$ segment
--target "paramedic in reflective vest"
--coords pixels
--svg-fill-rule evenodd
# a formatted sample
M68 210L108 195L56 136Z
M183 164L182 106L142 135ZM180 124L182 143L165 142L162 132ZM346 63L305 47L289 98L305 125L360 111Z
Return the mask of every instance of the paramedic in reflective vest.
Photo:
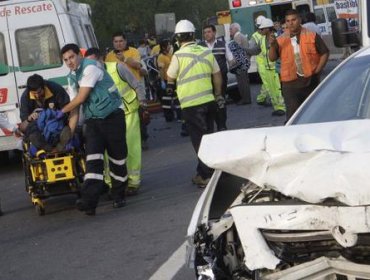
M115 83L121 96L124 106L125 118L126 126L127 158L128 186L127 191L128 195L136 194L140 186L141 180L141 163L142 157L140 125L140 122L138 110L140 106L146 107L145 92L143 85L139 82L128 68L128 67L121 63L113 62L106 62L105 65L107 71ZM104 63L99 49L95 48L91 48L86 51L85 58L93 59ZM111 186L111 179L109 175L109 167L105 165L105 182Z
M228 46L223 39L216 39L216 27L213 25L208 25L203 28L204 41L199 44L210 49L214 55L216 59L220 69L222 76L222 94L225 99L227 88L228 79L227 75L228 69L228 62L232 61L233 57L231 52ZM227 116L226 111L226 105L224 108L220 109L216 115L216 123L218 131L227 130L226 123Z
M189 20L181 20L176 25L175 31L176 37L181 47L173 56L167 74L168 80L167 91L171 93L174 91L174 86L175 80L177 85L177 93L185 122L194 148L197 153L203 135L213 132L213 128L217 106L222 107L225 105L225 101L221 94L222 78L220 70L216 60L211 51L207 48L197 45L194 40L195 27ZM197 175L192 179L193 183L201 187L206 186L212 174L212 170L198 159Z
M247 50L250 54L257 54L256 59L258 71L262 81L261 91L257 98L257 104L263 105L267 103L267 99L269 96L274 110L272 113L273 116L285 116L285 106L283 98L281 92L281 86L279 76L275 68L275 62L270 61L269 56L269 48L268 39L270 35L273 31L273 23L271 19L265 18L263 17L259 22L258 27L259 31L253 34L249 46Z
M307 29L301 26L301 20L297 10L288 10L285 17L286 23L286 29L284 33L277 38L271 33L269 40L270 44L269 57L271 61L276 61L279 57L281 60L281 68L280 77L282 85L282 90L287 112L286 111L287 121L289 119L320 82L320 73L328 60L329 54L329 50L320 36L314 32Z
M261 77L262 83L261 87L260 92L257 96L257 104L262 105L270 105L268 99L267 101L268 93L264 83L263 82L263 75L265 72L263 71L265 62L263 61L265 60L263 56L260 51L260 47L262 43L262 41L264 37L261 33L261 31L259 28L262 22L265 18L262 14L256 18L255 23L257 30L253 33L249 42L249 46L246 52L250 55L254 55L256 56L256 60L257 70L260 77Z
M77 96L59 112L62 115L73 110L72 117L78 118L79 106L82 105L86 128L85 133L86 165L86 172L83 185L81 191L81 199L77 200L76 205L78 209L88 215L95 215L95 210L98 204L99 196L103 189L104 181L103 171L104 167L104 151L107 150L110 166L110 175L112 179L112 188L113 208L119 208L125 206L125 191L127 184L127 176L126 163L127 151L125 135L125 118L122 101L116 86L109 75L103 68L99 67L96 61L82 58L78 46L74 44L67 44L62 48L61 52L64 62L71 71L69 78L73 80L77 83L78 91Z

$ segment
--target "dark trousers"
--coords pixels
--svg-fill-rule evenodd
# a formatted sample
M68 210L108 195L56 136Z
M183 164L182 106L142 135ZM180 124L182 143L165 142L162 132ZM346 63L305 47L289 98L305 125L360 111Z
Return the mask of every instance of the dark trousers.
M217 131L227 130L225 129L227 129L226 125L227 115L226 103L224 107L225 108L219 109L221 108L217 108L216 121ZM222 94L224 98L226 98L227 84L228 83L227 72L222 72Z
M203 135L213 132L216 113L217 104L213 101L200 105L183 109L183 118L185 122L187 128L194 148L196 153L198 152ZM212 174L213 170L207 166L198 158L197 173L204 179L210 178Z
M240 103L250 104L252 100L251 97L250 85L248 73L247 71L241 71L241 72L236 74L237 81L239 93L241 98Z
M112 196L115 201L125 197L125 190L127 186L127 175L126 160L127 156L125 115L123 110L118 109L104 119L89 119L85 121L86 127L85 133L86 165L86 169L85 180L81 190L82 199L86 201L90 207L95 208L98 202L100 194L103 188L104 179L103 175L104 167L104 152L107 151L109 162L110 175L112 182Z
M282 92L284 100L286 107L286 116L287 122L299 107L306 99L318 85L320 81L320 77L317 75L313 76L308 78L300 78L300 76L297 80L290 82L282 82Z

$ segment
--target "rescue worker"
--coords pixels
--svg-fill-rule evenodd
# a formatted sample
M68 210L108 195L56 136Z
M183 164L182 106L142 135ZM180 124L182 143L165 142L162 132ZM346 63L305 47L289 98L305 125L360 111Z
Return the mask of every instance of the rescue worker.
M259 27L262 22L263 18L264 20L266 16L260 15L256 18L255 23L257 30L252 34L251 39L249 42L249 47L247 51L250 55L256 55L256 60L257 70L261 79L262 80L264 64L264 57L258 53L259 47L262 43L263 36ZM267 100L268 94L267 90L264 83L262 83L261 87L260 92L257 96L257 104L266 106L270 105L269 100ZM254 51L252 50L257 50L258 51Z
M168 81L167 88L167 92L171 94L175 91L175 81L177 86L177 93L185 122L195 151L198 152L202 136L208 133L212 133L216 114L217 106L221 107L225 105L225 101L222 95L222 78L220 70L212 51L195 43L195 27L189 20L181 20L176 25L175 30L176 38L180 45L180 49L173 55L167 74ZM213 171L208 167L198 158L197 175L192 178L192 182L200 187L205 187L209 181Z
M45 138L42 132L37 125L37 121L41 112L46 109L59 110L64 106L70 102L70 98L64 88L55 82L44 80L42 76L35 74L27 78L27 86L22 94L20 104L20 118L21 120L20 129L23 134L24 132L25 140L30 141L39 153L45 152L50 152L56 149L61 152L67 143L71 138L72 132L68 124L68 116L63 117L64 127L60 133L58 142L54 143L49 143Z
M288 10L285 17L286 27L285 32L277 38L271 33L269 39L270 44L269 57L271 61L276 61L279 57L281 60L281 71L280 76L282 87L282 91L287 111L286 116L288 121L289 119L320 82L320 74L328 59L329 55L329 51L326 45L320 35L301 26L301 19L297 10Z
M122 101L114 82L107 72L99 66L96 61L82 58L79 48L76 44L67 44L62 48L61 53L65 64L71 71L68 78L77 84L78 92L75 98L58 112L58 115L62 116L66 113L73 111L73 116L78 118L79 106L82 105L85 122L86 172L83 185L81 189L81 199L77 200L76 205L78 209L88 215L95 215L96 208L98 203L99 197L104 188L104 178L103 174L104 164L104 152L107 151L110 165L110 175L112 179L112 188L113 208L119 208L125 206L125 191L127 184L127 176L126 163L127 151L125 135L126 127Z
M128 178L127 195L133 195L138 193L141 181L141 170L142 154L140 126L140 122L138 110L140 106L146 107L145 90L128 68L123 64L115 62L106 62L105 65L107 71L112 78L117 87L122 99L124 106L126 129L127 157L127 168ZM98 61L101 60L101 55L99 50L95 48L87 49L86 58L93 59ZM105 182L109 185L111 185L111 179L109 175L109 168L106 164L105 173Z
M228 46L223 39L216 39L216 27L213 25L208 25L203 28L204 39L206 39L199 44L203 46L207 47L212 51L216 59L221 71L222 77L222 94L225 99L226 96L228 79L227 75L228 71L228 62L232 62L233 58L232 54ZM227 115L226 106L222 109L218 110L216 117L216 123L218 132L227 129L226 125Z
M253 34L251 41L250 46L247 50L248 53L252 55L256 54L256 60L259 74L261 78L262 82L261 91L257 97L257 103L261 105L266 105L266 104L270 98L274 110L272 113L273 116L281 116L285 115L285 106L283 98L281 92L281 87L278 73L276 71L275 66L275 62L270 61L268 57L268 52L269 48L268 39L271 33L273 33L273 23L271 19L266 18L262 18L258 23L258 31Z
M167 82L167 71L170 64L173 53L172 52L172 48L169 40L165 39L160 42L160 52L157 59L157 63L161 80L161 88L164 92L166 90ZM174 111L176 112L176 116L177 120L181 121L181 112L180 105L176 96L172 96L162 93L161 96L162 109L166 121L169 122L173 121L174 117Z

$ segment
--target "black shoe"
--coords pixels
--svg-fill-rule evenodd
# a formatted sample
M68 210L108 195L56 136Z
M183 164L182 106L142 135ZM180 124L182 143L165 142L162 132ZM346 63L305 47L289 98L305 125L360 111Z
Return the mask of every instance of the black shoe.
M236 105L244 105L251 104L251 102L249 101L238 101L240 102L236 103Z
M187 131L183 130L180 132L180 134L182 137L186 137L190 135L189 134Z
M79 211L84 212L85 212L86 215L93 216L96 214L96 208L90 206L86 201L82 199L78 199L76 202L76 206Z
M125 206L126 206L126 200L124 199L117 199L119 200L115 200L113 203L113 208L121 208Z
M285 111L281 110L276 110L272 112L272 116L284 116L285 115Z
M128 187L126 193L127 196L134 196L138 194L138 192L139 188L135 187Z
M110 190L110 186L106 183L104 181L103 187L101 191L100 195L103 195L109 192Z

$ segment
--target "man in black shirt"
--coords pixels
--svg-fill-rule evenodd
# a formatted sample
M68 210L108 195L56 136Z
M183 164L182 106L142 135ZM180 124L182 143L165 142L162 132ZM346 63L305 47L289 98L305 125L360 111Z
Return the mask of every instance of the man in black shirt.
M20 109L20 117L22 122L19 129L25 134L25 138L31 142L38 150L43 149L48 152L53 150L53 146L47 143L37 125L37 120L41 111L47 109L60 110L67 104L70 102L69 96L62 86L54 82L44 80L40 75L34 74L27 79L27 87L21 96ZM61 142L58 149L63 149L66 143L71 137L71 131L67 125L62 131L60 137L62 141ZM64 117L65 124L67 122L68 117Z

